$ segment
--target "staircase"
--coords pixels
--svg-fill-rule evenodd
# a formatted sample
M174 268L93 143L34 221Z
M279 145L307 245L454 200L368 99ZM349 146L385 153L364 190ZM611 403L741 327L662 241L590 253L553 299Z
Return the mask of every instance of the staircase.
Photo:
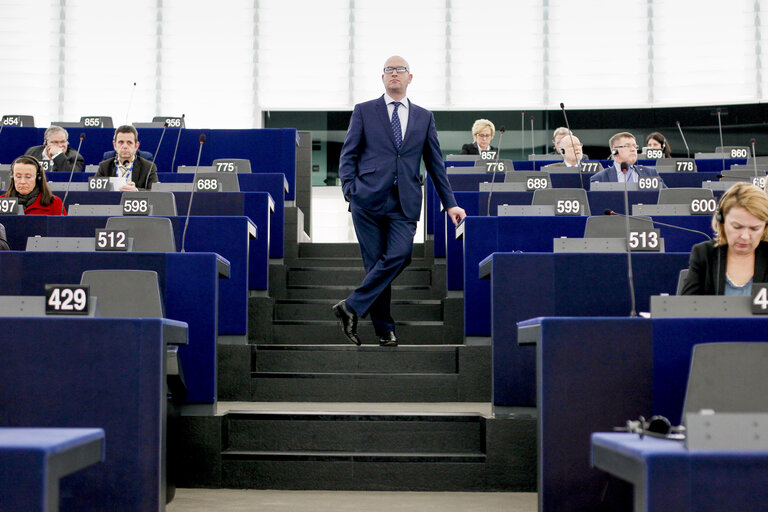
M365 275L357 244L299 244L296 256L270 266L270 296L250 298L249 345L219 345L219 401L291 403L289 410L259 410L251 405L214 418L185 418L186 437L195 439L183 464L188 474L179 485L243 488L446 491L535 490L535 420L530 416L500 419L476 412L441 412L439 403L491 402L491 353L489 345L463 345L463 298L446 296L443 265L435 264L428 245L416 244L412 264L393 282L393 311L399 347L380 347L370 322L362 319L359 328L363 345L358 347L347 341L330 307L349 294ZM421 403L428 412L399 412L397 404ZM368 403L364 413L354 403ZM334 402L333 413L322 406Z

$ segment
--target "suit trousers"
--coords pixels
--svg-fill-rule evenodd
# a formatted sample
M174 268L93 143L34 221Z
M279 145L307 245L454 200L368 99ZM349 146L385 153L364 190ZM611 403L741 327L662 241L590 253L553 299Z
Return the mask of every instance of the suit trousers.
M395 330L395 323L391 315L391 283L410 263L417 221L407 218L402 210L398 193L398 187L394 185L383 208L375 212L355 205L353 196L350 208L366 272L364 280L346 300L346 306L362 317L369 315L378 336Z

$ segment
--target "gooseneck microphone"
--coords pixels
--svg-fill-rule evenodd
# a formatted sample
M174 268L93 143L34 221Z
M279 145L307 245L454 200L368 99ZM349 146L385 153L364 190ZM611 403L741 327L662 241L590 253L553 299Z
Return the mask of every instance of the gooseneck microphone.
M723 140L722 128L721 115L721 109L718 107L717 112L718 123L720 142L721 152L722 166L722 170L725 171L725 150Z
M534 118L532 115L530 118L531 133L532 149L532 154L534 158L533 160L534 164L534 170L535 168L535 141L534 136L535 138L534 125Z
M151 174L151 170L155 163L159 149L163 140L164 135L169 125L168 122L165 122L161 134L158 144L152 158L148 172L145 181L145 185L144 189L148 189L148 181Z
M755 178L757 181L758 177L758 172L756 158L755 146L756 142L755 138L752 138L750 141L751 150L754 169Z
M75 167L75 164L77 160L76 158L71 167L69 179L65 193L62 204L59 216L63 214L63 210L68 194ZM82 146L85 137L85 133L81 133L79 142L76 151L76 155L80 155L80 150Z
M177 138L174 150L172 161L170 172L176 172L175 168L174 167L177 151L182 130L183 126L184 128L184 123L185 115L184 112L181 117L181 122L179 127L179 131L177 135Z
M563 102L560 102L560 107L563 114L565 123L568 130L569 136L574 154L574 158L576 156L575 147L573 140L573 136L571 131ZM577 167L577 171L580 179L580 185L583 190L584 186L582 172L581 159L576 162ZM563 152L563 157L565 160L565 152Z
M501 145L505 131L505 127L502 125L499 129L500 136L499 140L499 144L496 156L496 171L492 175L492 179L489 192L487 207L486 216L490 216L490 211L491 199L493 191L493 187L495 180L495 176L498 171L498 163L500 159Z
M193 185L189 201L187 214L186 215L184 227L182 235L181 252L185 252L184 248L186 235L189 219L191 212L193 198L195 190L195 186L194 177L193 178ZM199 138L199 150L196 164L195 173L193 176L197 174L199 167L203 145L206 140L206 134L201 134Z
M136 88L137 83L135 82L134 81L132 86L127 107L125 120L124 124L129 124L128 121L132 104L133 99Z
M630 228L629 217L625 215L626 225L627 255L628 267L628 277L631 305L630 317L637 317L636 308L636 303L634 287L631 253L632 252L629 246L630 232ZM625 211L629 212L628 189L628 184L627 186L629 166L626 162L621 162L620 167L623 174L624 172L624 199Z
M712 240L711 236L702 231L692 229L670 224L657 221L651 218L647 217L627 215L619 213L609 209L605 209L604 212L605 215L609 215L629 218L636 219L655 225L663 226L671 228L689 232L701 235L709 240Z
M684 144L686 148L687 156L687 158L690 158L690 150L685 137L681 128L680 122L676 120L676 124Z
M527 160L525 147L525 112L521 110L521 142L522 156L522 160Z

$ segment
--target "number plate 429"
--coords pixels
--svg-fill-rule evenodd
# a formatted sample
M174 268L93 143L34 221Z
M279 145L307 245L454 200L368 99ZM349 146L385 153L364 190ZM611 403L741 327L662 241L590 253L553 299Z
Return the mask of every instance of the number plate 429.
M89 286L85 285L64 285L48 284L45 288L45 315L87 315L89 310Z

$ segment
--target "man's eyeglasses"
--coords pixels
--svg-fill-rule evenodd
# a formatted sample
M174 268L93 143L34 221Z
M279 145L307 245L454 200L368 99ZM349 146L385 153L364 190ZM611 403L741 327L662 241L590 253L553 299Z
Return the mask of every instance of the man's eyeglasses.
M386 74L390 74L396 71L399 73L407 73L408 71L407 67L401 66L397 67L385 67L382 71Z
M618 146L615 146L614 149L619 149L623 148L639 150L639 146L637 145L622 145Z

